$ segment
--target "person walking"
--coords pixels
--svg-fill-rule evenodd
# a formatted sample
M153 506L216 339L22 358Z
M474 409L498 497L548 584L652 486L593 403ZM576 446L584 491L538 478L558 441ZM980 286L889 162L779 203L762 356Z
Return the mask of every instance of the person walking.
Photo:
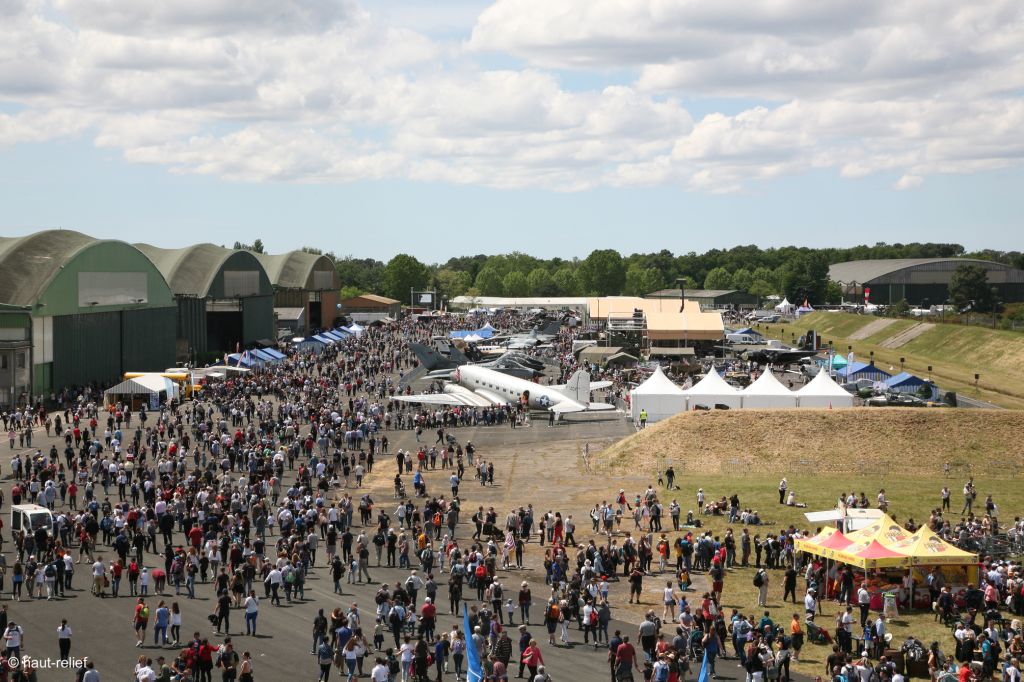
M245 611L246 635L256 636L257 619L259 611L259 601L254 590L250 590L249 596L245 600L244 605Z
M62 619L61 624L57 629L58 635L59 655L59 659L63 661L70 659L70 652L72 631L66 619Z

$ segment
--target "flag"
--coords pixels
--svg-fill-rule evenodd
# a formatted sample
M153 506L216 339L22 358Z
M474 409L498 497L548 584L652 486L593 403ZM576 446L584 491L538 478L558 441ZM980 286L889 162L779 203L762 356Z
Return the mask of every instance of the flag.
M703 660L697 682L709 682L710 678L709 664L707 648L705 648L703 654Z
M515 546L515 540L514 535L512 531L507 531L503 548L503 554L507 555Z
M472 636L473 634L470 624L467 607L463 603L464 611L464 622L463 626L466 638L467 682L483 682L483 671L479 655L477 651L476 644Z

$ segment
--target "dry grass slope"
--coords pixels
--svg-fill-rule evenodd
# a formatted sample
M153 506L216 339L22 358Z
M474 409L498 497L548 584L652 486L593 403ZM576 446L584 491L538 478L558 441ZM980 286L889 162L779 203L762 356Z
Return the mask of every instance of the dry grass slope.
M1012 477L1024 461L1024 444L1020 437L1024 423L1024 415L1020 411L910 408L864 408L848 410L745 410L685 413L651 426L597 454L597 467L650 473L659 470L667 458L682 463L686 472L719 473L787 472L912 474L926 470L933 473L945 461L956 467L970 463L972 470L993 477Z

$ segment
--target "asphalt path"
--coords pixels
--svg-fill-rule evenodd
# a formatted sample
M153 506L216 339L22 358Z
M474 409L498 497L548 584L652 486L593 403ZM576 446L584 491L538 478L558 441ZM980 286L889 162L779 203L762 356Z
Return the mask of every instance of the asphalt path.
M175 658L176 648L155 646L151 626L145 646L136 648L132 619L136 597L128 596L126 583L120 597L96 598L89 593L89 564L77 564L72 588L63 599L11 601L9 591L3 594L0 603L8 608L8 617L25 628L24 654L45 664L58 658L57 627L65 617L73 630L71 658L87 657L94 661L104 680L130 680L138 656ZM275 607L263 595L262 585L255 586L261 602L256 636L245 636L244 609L232 609L229 629L237 652L252 653L256 680L283 679L316 680L320 669L311 653L313 621L319 608L328 614L335 608L359 604L365 634L372 638L374 610L373 596L382 582L405 582L409 571L370 565L372 584L350 584L343 578L343 595L335 595L321 546L316 564L306 582L305 599ZM502 448L564 440L597 443L615 441L632 429L622 415L577 415L550 430L542 420L534 420L532 427L512 429L506 426L458 428L451 432L463 443L470 439L480 447L483 455L501 464ZM610 679L606 649L583 645L582 632L571 626L569 646L549 647L544 624L536 624L544 610L543 602L536 602L531 610L535 623L528 628L540 645L547 669L553 680L596 681ZM173 586L162 595L150 594L147 602L153 612L159 600L178 601L182 612L182 639L188 642L196 631L216 645L223 641L206 618L214 610L214 589L211 583L197 583L195 600L188 599L185 591L175 597ZM548 591L534 570L499 571L499 580L514 595L521 580L529 579L534 595L545 599ZM447 579L437 574L439 611L438 632L448 631L463 619L448 615ZM634 616L614 609L610 632L620 630L636 642L637 624L621 620ZM744 679L734 659L721 660L718 669L720 679ZM391 431L392 449L415 447L412 431ZM73 671L52 668L39 671L40 681L74 680ZM471 524L461 523L456 533L464 545L472 532ZM393 463L389 456L377 461L382 473L390 479ZM146 566L164 567L161 555L146 553ZM115 555L112 548L100 547L98 552L107 563ZM9 567L13 563L12 544L3 546ZM35 446L49 449L49 440L39 439ZM175 533L175 544L186 544L183 534ZM333 670L331 680L345 679L337 670ZM377 503L387 506L394 500L377 498ZM526 553L535 564L536 548ZM514 642L518 642L518 631L509 632ZM475 590L466 589L464 595L475 596ZM519 668L515 664L510 671L513 676ZM442 679L455 680L451 672ZM651 603L659 614L662 607ZM674 628L665 631L671 638ZM9 575L5 587L10 590Z

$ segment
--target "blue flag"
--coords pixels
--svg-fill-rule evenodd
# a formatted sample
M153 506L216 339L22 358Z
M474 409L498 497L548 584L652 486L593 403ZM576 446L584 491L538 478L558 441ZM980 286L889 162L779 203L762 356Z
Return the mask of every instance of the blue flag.
M703 660L697 682L709 682L710 677L708 653L706 646L703 653Z
M464 630L466 637L467 680L467 682L482 682L483 678L483 672L481 662L472 631L466 605L464 603Z

